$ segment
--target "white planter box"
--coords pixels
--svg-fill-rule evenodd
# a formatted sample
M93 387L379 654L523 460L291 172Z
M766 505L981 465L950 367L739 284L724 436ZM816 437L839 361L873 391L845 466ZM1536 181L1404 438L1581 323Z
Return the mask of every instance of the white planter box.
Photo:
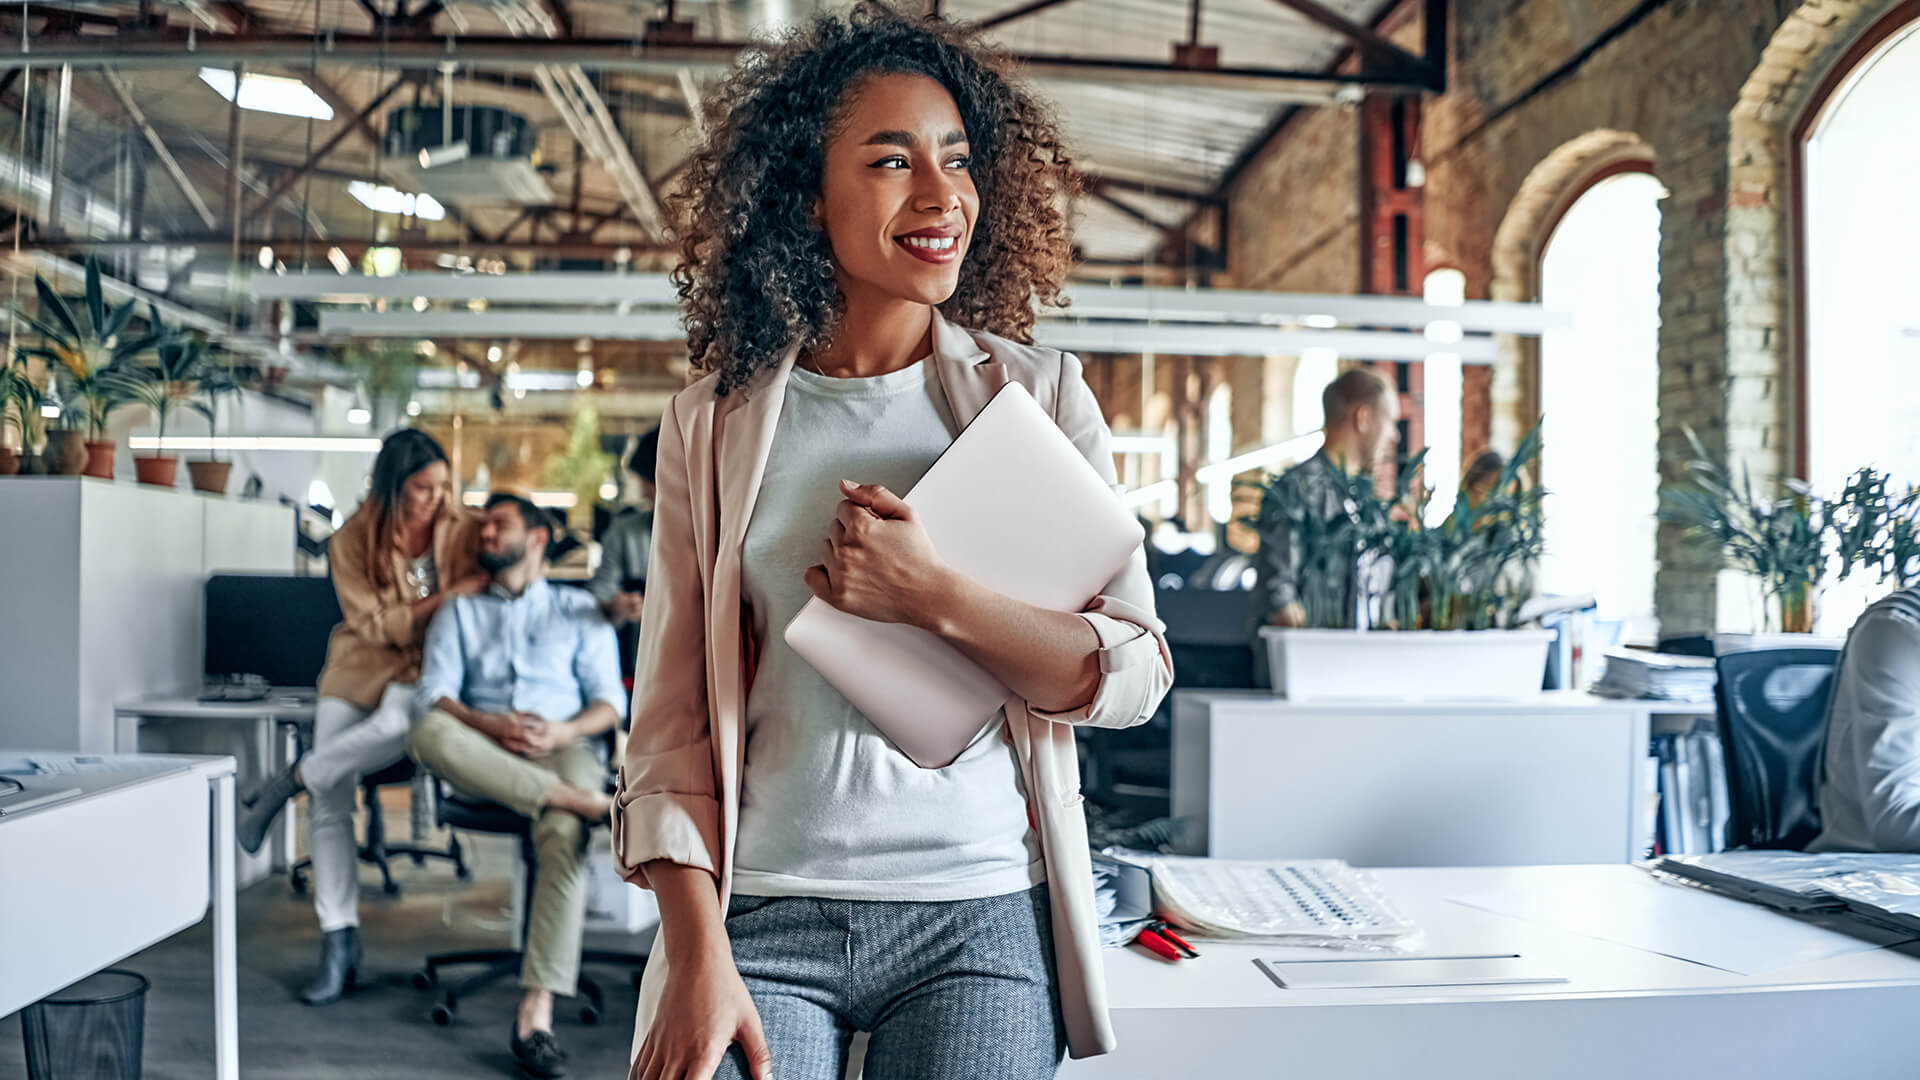
M1544 630L1438 631L1360 631L1263 627L1260 632L1267 646L1274 693L1294 701L1357 699L1410 700L1517 698L1540 694L1547 653L1554 634Z

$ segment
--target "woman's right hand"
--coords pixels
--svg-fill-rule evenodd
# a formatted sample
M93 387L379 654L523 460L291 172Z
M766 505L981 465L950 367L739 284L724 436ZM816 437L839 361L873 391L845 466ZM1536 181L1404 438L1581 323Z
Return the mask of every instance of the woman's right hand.
M740 1043L753 1080L772 1080L772 1062L758 1013L722 938L718 948L706 948L689 960L678 958L671 962L657 1014L631 1070L630 1080L711 1080L732 1043Z

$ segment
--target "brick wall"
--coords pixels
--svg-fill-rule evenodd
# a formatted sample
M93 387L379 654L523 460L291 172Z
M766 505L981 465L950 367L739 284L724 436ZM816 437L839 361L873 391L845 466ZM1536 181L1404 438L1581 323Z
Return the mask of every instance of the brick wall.
M1470 298L1533 299L1539 248L1560 210L1595 171L1628 156L1647 156L1671 195L1662 203L1660 437L1663 460L1679 460L1688 427L1761 478L1791 469L1787 162L1790 130L1824 74L1857 36L1903 0L1582 0L1489 0L1453 6L1448 94L1428 101L1424 121L1427 262L1463 269ZM1346 110L1322 109L1292 126L1253 164L1232 196L1234 281L1250 288L1326 289L1354 276L1325 245L1346 242L1355 207L1353 120ZM1482 438L1507 449L1537 413L1530 343L1505 341L1493 372L1472 372L1464 428L1469 451ZM1656 603L1666 633L1710 628L1716 608L1712 565L1663 530ZM1291 220L1323 222L1318 245L1301 242Z

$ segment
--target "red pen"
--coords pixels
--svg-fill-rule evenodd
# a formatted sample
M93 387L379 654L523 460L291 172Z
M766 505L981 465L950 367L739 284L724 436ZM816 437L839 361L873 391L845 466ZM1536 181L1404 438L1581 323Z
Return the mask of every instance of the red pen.
M1170 962L1176 962L1182 959L1181 953L1169 942L1150 927L1141 930L1135 939L1135 943L1144 946L1150 951Z
M1155 930L1160 936L1179 948L1188 958L1198 958L1200 954L1163 920L1152 925L1151 929Z

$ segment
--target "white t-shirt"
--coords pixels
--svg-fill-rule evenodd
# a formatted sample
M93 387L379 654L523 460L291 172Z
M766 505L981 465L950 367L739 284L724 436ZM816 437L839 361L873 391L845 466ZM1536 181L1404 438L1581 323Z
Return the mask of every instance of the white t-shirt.
M786 644L783 630L812 594L802 575L820 561L841 495L838 480L881 484L904 495L952 441L951 411L925 362L871 378L838 379L793 369L744 543L742 583L760 656L747 703L747 742L734 870L734 891L745 895L928 901L982 898L1025 890L1045 879L1038 839L1029 830L1024 793L1002 714L991 717L970 747L945 769L923 770L889 742L853 705Z

